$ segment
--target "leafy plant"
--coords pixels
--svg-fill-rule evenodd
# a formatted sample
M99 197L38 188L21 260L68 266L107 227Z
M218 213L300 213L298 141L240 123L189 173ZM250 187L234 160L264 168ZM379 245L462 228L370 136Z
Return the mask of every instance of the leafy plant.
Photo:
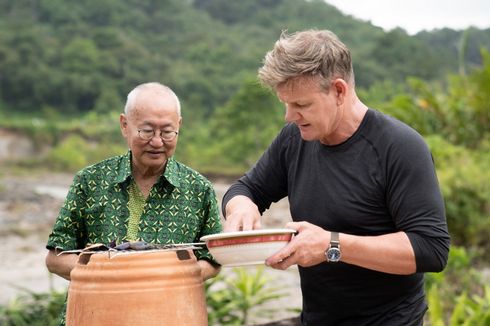
M482 296L475 294L471 296L464 292L458 296L455 300L456 303L453 309L445 313L442 308L441 303L444 299L437 285L433 285L428 293L428 302L430 307L428 317L431 326L442 326L446 325L453 326L485 326L490 324L490 286L485 286L483 295Z
M0 325L9 326L53 326L58 324L58 318L65 302L66 294L66 290L58 291L52 290L45 293L36 293L28 289L22 289L26 292L12 299L9 303L4 306L0 306Z
M264 276L264 267L258 267L254 273L250 273L250 270L243 268L237 268L233 269L233 274L229 277L222 274L211 280L206 283L206 293L208 309L208 320L210 325L246 325L252 316L270 316L277 310L272 308L264 308L263 305L268 302L278 299L283 295L279 290L271 285L271 278Z
M440 273L426 273L426 287L429 310L426 317L431 326L460 325L488 325L490 313L490 287L485 284L480 272L473 267L473 263L477 256L477 252L458 247L453 246L450 251L448 263L444 271Z

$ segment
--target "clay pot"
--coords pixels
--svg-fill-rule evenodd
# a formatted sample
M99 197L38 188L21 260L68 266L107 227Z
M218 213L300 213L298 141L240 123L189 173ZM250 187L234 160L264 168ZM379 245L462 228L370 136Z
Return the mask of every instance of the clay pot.
M74 326L88 325L92 326L129 325L189 325L193 326L207 325L207 315L204 288L196 258L191 250L180 250L176 251L149 251L116 253L108 253L82 254L78 263L71 273L71 282L69 287L66 318L66 324Z

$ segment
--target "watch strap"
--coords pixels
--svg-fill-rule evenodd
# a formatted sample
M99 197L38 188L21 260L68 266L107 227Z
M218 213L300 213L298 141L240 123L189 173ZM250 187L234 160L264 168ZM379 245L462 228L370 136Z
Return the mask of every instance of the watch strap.
M340 243L339 240L339 233L337 232L331 232L330 247L336 247L338 248Z

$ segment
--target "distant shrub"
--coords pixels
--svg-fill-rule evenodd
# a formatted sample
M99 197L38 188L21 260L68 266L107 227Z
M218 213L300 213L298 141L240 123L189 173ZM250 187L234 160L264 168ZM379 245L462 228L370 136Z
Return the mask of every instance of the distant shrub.
M77 170L81 167L87 165L87 160L85 154L88 150L89 146L79 135L74 135L69 137L63 141L57 146L52 150L48 156L48 161L51 166L58 170Z
M48 155L46 160L48 165L54 169L65 171L76 171L90 164L95 163L111 156L118 155L123 153L127 150L120 145L116 144L116 145L104 143L91 143L78 135L71 135L59 143L59 145L52 149Z
M461 146L452 145L440 136L428 136L427 141L433 154L442 191L445 200L447 221L454 245L479 246L486 248L490 248L490 192L490 151L473 151Z

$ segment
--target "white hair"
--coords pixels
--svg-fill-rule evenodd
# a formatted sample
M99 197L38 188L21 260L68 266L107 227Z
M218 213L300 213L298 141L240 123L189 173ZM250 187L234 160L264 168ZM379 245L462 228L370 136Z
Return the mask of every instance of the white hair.
M148 83L140 84L133 89L127 96L126 103L124 109L124 114L128 115L131 110L134 109L135 103L138 96L141 91L152 91L155 95L164 97L167 96L172 96L177 105L177 112L180 118L181 114L181 107L180 102L176 94L169 87L157 82L150 82Z

